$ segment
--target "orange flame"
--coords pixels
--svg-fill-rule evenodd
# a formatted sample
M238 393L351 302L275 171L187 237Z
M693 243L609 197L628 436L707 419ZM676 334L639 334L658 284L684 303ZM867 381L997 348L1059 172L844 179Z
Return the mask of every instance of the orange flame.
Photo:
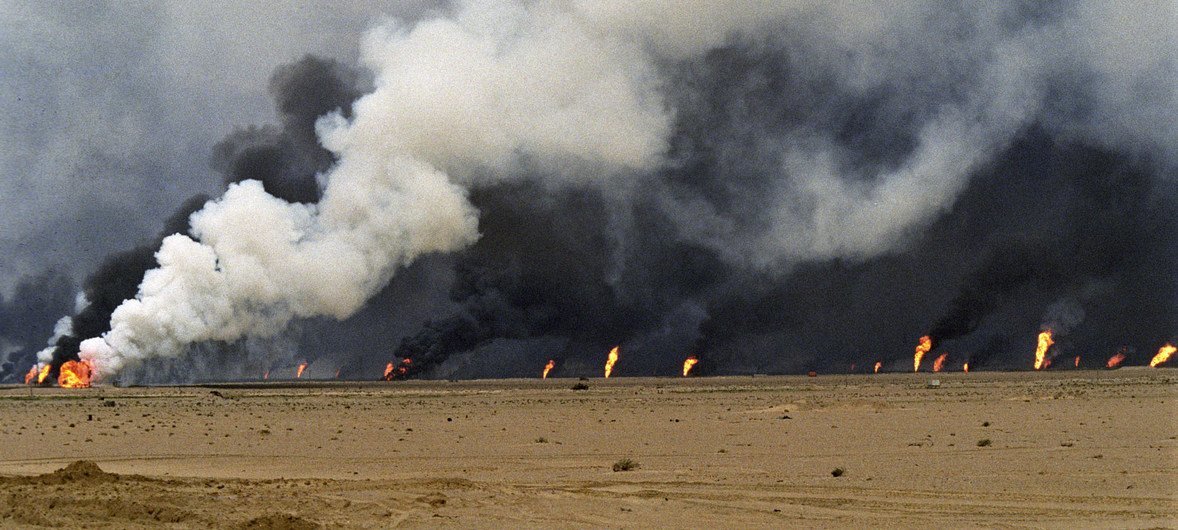
M301 378L307 366L307 362L303 362L298 365L298 366L296 374L296 378Z
M263 379L266 380L270 379L269 378L270 372L269 370L266 370L263 375Z
M880 370L882 366L882 362L881 361L877 361L874 365L874 373L879 373Z
M43 365L38 373L36 381L40 384L48 377L50 370L50 365L46 364L47 365Z
M914 372L918 372L922 358L932 347L931 337L927 335L921 337L918 344L915 349L914 362Z
M969 363L967 362L963 364L963 371L966 373L970 372L969 371Z
M943 368L948 356L948 353L943 353L934 360L933 371L936 372L940 372Z
M1051 330L1047 329L1039 333L1038 338L1038 344L1035 353L1034 370L1040 370L1050 366L1050 361L1046 356L1049 349L1054 343Z
M555 361L552 359L550 359L545 366L542 373L542 379L546 379L551 370L555 367Z
M66 388L89 388L91 385L91 380L93 373L93 366L87 361L71 361L64 362L60 368L58 382L59 386Z
M618 359L619 346L616 346L610 350L607 360L604 367L604 377L609 378Z
M398 376L407 374L409 367L412 363L411 358L403 358L398 366L391 362L386 365L383 375L383 378L390 381Z
M697 358L693 356L691 356L684 360L682 371L682 377L688 377L693 367L699 362Z
M1107 368L1112 369L1117 367L1125 360L1126 356L1124 347L1120 351L1109 358L1106 364Z
M340 374L342 369L342 367L339 368L338 367L334 377L335 379L339 379Z
M35 379L37 378L39 370L37 365L33 365L26 374L24 378L24 384L28 385L32 384Z
M1074 359L1074 367L1078 368L1080 363L1080 356L1076 356Z
M1171 344L1167 343L1159 349L1158 353L1153 357L1150 363L1150 367L1156 367L1167 362L1170 358L1178 349L1178 348Z

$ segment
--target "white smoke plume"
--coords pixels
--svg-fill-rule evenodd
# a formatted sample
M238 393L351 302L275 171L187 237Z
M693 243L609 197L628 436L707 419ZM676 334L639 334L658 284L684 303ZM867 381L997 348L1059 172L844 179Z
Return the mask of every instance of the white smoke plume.
M316 205L289 204L268 195L255 180L232 185L224 195L191 216L191 234L166 237L157 255L160 267L146 274L136 296L113 311L110 333L82 342L81 357L95 361L101 374L117 373L126 362L154 355L175 356L195 342L274 335L293 318L323 315L343 319L356 311L402 267L425 253L454 251L477 239L477 217L460 183L500 178L519 164L536 164L568 177L598 179L653 167L658 161L670 121L654 87L653 73L642 49L600 36L569 13L549 4L470 3L449 19L426 20L408 28L392 21L372 31L364 44L364 62L376 73L375 90L355 103L351 122L337 115L325 117L318 126L321 142L340 159L325 176L322 200Z
M1043 112L1044 95L1055 80L1080 72L1138 77L1098 89L1095 97L1124 102L1124 92L1166 85L1173 71L1173 51L1142 58L1134 47L1101 46L1110 36L1084 33L1103 12L1083 4L1038 24L1012 23L1020 6L926 2L859 4L757 1L729 2L481 1L460 2L447 16L407 24L390 19L370 32L362 45L362 61L375 75L374 91L355 102L351 120L332 114L318 121L319 139L340 161L321 178L323 199L316 205L288 204L267 194L258 182L241 182L191 217L190 233L166 238L157 255L160 267L147 273L137 295L113 312L110 333L83 342L81 357L97 361L101 374L116 373L125 363L150 356L177 356L193 343L275 335L295 317L352 315L403 266L425 254L458 250L478 238L477 213L466 198L468 189L521 175L545 174L546 186L596 186L623 202L637 180L664 167L676 117L671 101L692 88L674 86L662 68L703 55L729 42L791 50L798 70L825 72L841 91L894 94L883 101L914 123L914 147L894 165L852 170L829 131L798 127L785 134L759 134L757 151L775 153L772 187L750 191L748 210L759 210L755 223L708 209L706 203L650 184L681 228L681 238L716 249L731 262L756 268L785 267L804 260L839 258L863 259L891 251L951 206L974 172ZM1047 125L1116 144L1147 138L1159 145L1174 146L1172 119L1153 132L1119 121L1107 132L1073 116L1055 116ZM1150 95L1145 113L1174 106L1172 87ZM1082 50L1096 47L1106 51L1086 63ZM1173 40L1173 27L1161 27L1161 41ZM1147 67L1125 68L1124 60ZM1166 3L1145 6L1165 11Z

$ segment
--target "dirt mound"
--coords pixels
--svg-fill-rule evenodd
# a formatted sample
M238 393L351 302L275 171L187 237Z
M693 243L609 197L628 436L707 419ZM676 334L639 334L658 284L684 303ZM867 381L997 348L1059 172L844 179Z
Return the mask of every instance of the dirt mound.
M35 482L43 484L60 484L80 482L91 482L102 483L119 481L119 475L105 472L95 463L91 461L80 460L74 462L59 470L32 478Z
M40 475L29 477L0 477L0 484L8 485L31 484L54 485L79 483L83 484L117 482L126 477L104 471L95 463L88 461L77 461L58 470ZM133 478L141 478L136 476L129 476Z
M268 514L250 520L240 526L240 530L317 530L323 527L315 522L306 520L294 515L286 514Z

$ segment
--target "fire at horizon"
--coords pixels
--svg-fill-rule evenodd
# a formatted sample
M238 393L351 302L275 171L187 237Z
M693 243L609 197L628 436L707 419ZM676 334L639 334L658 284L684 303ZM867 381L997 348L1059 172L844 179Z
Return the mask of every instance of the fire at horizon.
M948 352L943 353L934 360L933 369L934 373L941 372L943 368L948 357Z
M90 388L94 372L93 367L89 361L75 361L71 360L62 364L59 372L58 383L61 388Z
M1035 352L1034 369L1039 370L1046 368L1050 365L1050 360L1047 356L1047 352L1054 343L1053 337L1053 333L1051 329L1046 329L1039 333L1037 341L1037 347Z
M1150 367L1157 367L1167 362L1176 351L1178 351L1178 347L1175 347L1172 343L1167 343L1161 347L1156 355L1150 360Z
M408 358L404 358L397 364L391 362L387 363L382 376L385 381L390 381L400 376L406 375L412 364L412 359Z
M70 360L62 364L55 382L60 388L88 388L92 385L96 375L95 365L91 362ZM1055 343L1052 330L1048 329L1038 333L1034 370L1048 369L1052 365L1048 354ZM49 379L51 365L37 362L26 371L22 379L26 385L43 384ZM413 362L411 358L404 358L397 362L388 362L384 369L383 378L388 381L407 374ZM1178 348L1172 343L1165 343L1150 360L1149 366L1155 368L1165 364L1178 352ZM915 348L914 371L919 372L921 358L931 350L932 342L930 336L923 336ZM604 368L604 377L610 378L619 358L620 346L615 346L608 353ZM1113 369L1121 366L1127 358L1128 347L1123 347L1106 361L1106 368ZM933 362L930 370L935 373L943 372L948 365L949 352L941 352ZM700 359L694 355L684 359L681 373L682 377L689 377ZM541 378L547 379L557 362L550 358L543 368ZM309 363L305 360L297 365L295 377L302 378ZM880 373L884 361L874 361L872 373ZM1082 355L1074 355L1071 365L1076 368L1080 368ZM962 371L968 373L972 369L967 359L962 365ZM262 379L269 379L270 371L266 370L262 375ZM335 377L339 378L342 369L337 369Z
M923 357L928 351L932 349L932 341L930 336L926 335L920 338L918 344L915 349L914 360L914 372L919 372L919 368Z
M1116 368L1125 360L1126 356L1126 348L1122 347L1119 351L1108 359L1106 363L1107 368L1111 369Z
M619 346L615 346L610 350L604 368L604 377L608 379L610 377L619 355Z

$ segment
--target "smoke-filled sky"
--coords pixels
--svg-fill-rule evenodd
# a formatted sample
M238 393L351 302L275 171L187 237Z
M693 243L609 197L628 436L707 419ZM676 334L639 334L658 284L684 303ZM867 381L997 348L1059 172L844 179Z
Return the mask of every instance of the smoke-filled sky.
M220 194L222 181L208 163L213 145L237 127L274 122L277 117L266 86L273 69L309 53L354 63L364 31L385 16L419 16L438 2L388 1L299 2L295 1L110 1L90 2L14 0L0 3L0 136L0 198L0 291L9 295L20 277L50 267L65 268L79 282L107 253L123 250L154 236L162 222L183 200L198 192Z
M5 324L6 375L24 370L52 334L55 347L41 361L88 357L122 380L156 382L248 377L307 359L313 373L372 378L388 360L411 357L418 374L435 377L529 376L554 357L559 375L596 375L604 350L622 344L618 374L672 374L687 354L699 355L702 373L790 372L900 362L924 333L957 363L1021 368L1040 328L1051 327L1059 336L1053 354L1104 358L1125 346L1138 361L1178 333L1178 19L1172 2L945 3L471 1L305 4L301 3L5 3L0 9L7 31L0 38L1 287Z

